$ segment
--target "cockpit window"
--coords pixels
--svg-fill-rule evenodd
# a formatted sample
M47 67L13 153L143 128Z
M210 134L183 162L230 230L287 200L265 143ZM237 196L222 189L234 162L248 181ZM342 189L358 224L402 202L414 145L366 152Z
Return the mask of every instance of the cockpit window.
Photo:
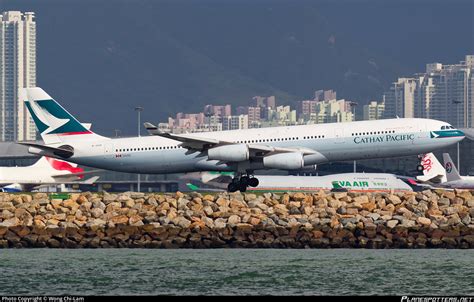
M441 130L454 129L455 129L453 126L449 125L443 125L445 126L441 126Z

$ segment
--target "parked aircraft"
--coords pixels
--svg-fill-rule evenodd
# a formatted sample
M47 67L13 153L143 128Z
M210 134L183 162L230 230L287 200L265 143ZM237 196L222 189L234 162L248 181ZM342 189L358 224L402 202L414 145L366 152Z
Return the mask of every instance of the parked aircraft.
M35 163L33 165L21 167L0 167L0 184L4 187L0 187L0 191L5 192L15 192L30 191L33 189L38 189L45 186L67 184L92 184L99 178L98 176L92 177L84 181L77 181L83 178L84 174L89 173L91 171L85 172L82 168L78 168L76 164L56 159L43 156Z
M343 173L321 176L261 175L258 176L260 183L257 188L248 188L248 191L280 191L284 192L293 191L316 191L323 190L340 191L363 192L388 192L413 191L412 187L402 180L396 177L396 175L383 173ZM208 188L201 188L191 183L187 184L188 188L195 190L199 189L204 191L220 189L225 189L232 180L232 174L221 174L221 172L196 172L185 174L181 179L202 183Z
M181 134L163 133L150 123L144 123L151 136L145 137L121 138L110 139L96 134L82 124L40 88L25 88L26 97L25 104L32 116L45 144L20 143L29 147L30 153L55 157L88 166L123 172L153 174L201 171L233 171L237 172L233 180L228 186L229 191L244 191L249 187L258 187L259 181L253 176L254 170L269 169L293 170L333 161L352 160L413 155L428 152L454 144L464 138L464 133L441 121L426 119L393 119L339 123L222 131L203 133Z
M421 161L421 165L423 166L423 176L417 176L417 179L424 182L432 182L434 187L466 189L474 189L474 176L461 176L448 153L443 153L443 159L444 165L443 167L432 153L429 153L424 155Z

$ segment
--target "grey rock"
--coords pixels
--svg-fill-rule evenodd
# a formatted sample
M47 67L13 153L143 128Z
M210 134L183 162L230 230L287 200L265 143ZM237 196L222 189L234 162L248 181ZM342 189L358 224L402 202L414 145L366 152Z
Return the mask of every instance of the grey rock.
M145 203L149 205L156 206L158 206L158 203L154 197L149 197L146 201Z
M353 217L354 218L344 218L340 219L340 222L345 226L349 224L357 224L358 222L357 218Z
M136 199L143 198L145 197L145 193L141 192L132 192L130 195L131 198Z
M472 220L470 216L468 215L467 215L462 219L462 223L465 225L469 225L470 224Z
M179 198L177 202L178 206L178 209L181 210L185 210L187 209L187 205L189 202L190 201L184 198Z
M448 206L450 205L450 200L448 198L442 197L444 198L440 198L438 201L438 205L441 206L445 205Z
M103 216L104 212L105 211L101 208L93 208L91 211L91 213L94 218L98 218L102 216Z
M184 229L188 228L191 224L191 221L183 217L177 217L171 222L177 226L178 226Z
M226 222L223 218L219 218L214 221L214 225L216 229L222 229L226 227L227 226Z
M239 216L235 215L231 215L228 219L228 223L231 225L235 225L239 223L241 223L241 218Z
M374 221L378 220L381 216L379 214L375 213L371 213L366 216L370 218Z
M299 209L295 207L291 207L289 211L289 214L293 215L297 215L301 214L301 213Z
M406 218L400 215L395 215L391 218L399 221L400 221L400 222L404 220Z
M406 227L408 228L413 227L416 225L416 222L412 220L408 219L403 219L401 223L401 226Z

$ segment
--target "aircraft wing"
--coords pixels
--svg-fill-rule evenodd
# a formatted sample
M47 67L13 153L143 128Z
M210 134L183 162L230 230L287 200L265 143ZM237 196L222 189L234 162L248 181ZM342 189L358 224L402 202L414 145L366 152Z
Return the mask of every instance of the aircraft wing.
M154 125L148 122L143 124L151 136L152 134L182 142L181 146L185 148L198 151L202 151L219 146L236 144L233 142L208 138L198 137L191 134L175 134L162 132ZM269 145L252 143L248 145L251 157L256 157L266 155L279 153L298 152L302 153L303 155L316 154L317 152L311 149L300 147L289 148L275 147Z
M31 189L38 189L56 185L64 184L65 185L84 184L91 185L89 184L93 184L101 177L97 176L95 176L88 179L81 181L59 181L56 183L45 183L40 185L32 186L31 185Z

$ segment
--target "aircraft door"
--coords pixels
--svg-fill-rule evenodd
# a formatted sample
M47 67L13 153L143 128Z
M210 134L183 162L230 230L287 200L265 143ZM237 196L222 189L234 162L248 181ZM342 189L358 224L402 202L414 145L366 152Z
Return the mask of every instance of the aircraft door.
M344 144L345 142L344 137L344 133L343 128L336 128L335 131L335 144Z
M115 153L114 146L112 143L105 143L104 146L104 158L111 158L115 157Z

